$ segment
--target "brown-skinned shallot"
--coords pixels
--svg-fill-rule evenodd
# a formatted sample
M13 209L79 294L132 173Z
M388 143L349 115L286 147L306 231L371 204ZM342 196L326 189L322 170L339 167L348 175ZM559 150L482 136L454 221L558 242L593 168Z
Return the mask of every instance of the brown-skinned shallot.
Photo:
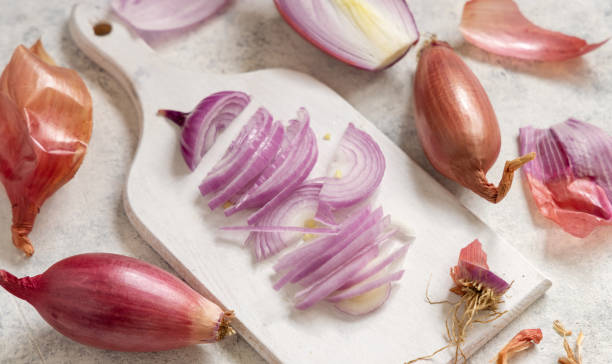
M501 145L500 130L494 110L484 89L475 75L448 44L434 39L424 46L419 55L419 60L414 83L414 92L416 128L427 158L440 173L470 189L480 196L493 203L501 201L506 195L511 187L514 171L527 162L535 158L535 153L530 153L506 163L500 183L496 186L488 182L486 174L498 157Z

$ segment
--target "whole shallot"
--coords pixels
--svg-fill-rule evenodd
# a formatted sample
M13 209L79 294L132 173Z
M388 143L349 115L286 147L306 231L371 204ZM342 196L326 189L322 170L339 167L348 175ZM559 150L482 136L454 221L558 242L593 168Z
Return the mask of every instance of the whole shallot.
M499 126L492 106L484 89L474 74L448 44L434 39L421 50L414 85L414 92L417 132L427 157L434 167L445 176L457 182L493 203L497 203L505 197L511 187L514 171L535 157L535 153L531 153L506 163L500 183L496 186L488 182L486 174L496 160L500 151L501 141Z
M73 70L57 66L39 41L31 48L18 46L0 78L0 179L12 204L13 222L11 229L13 244L29 256L35 252L28 235L32 230L37 215L44 202L75 175L83 160L92 131L92 100L86 85L77 73Z
M215 342L233 333L229 324L234 314L230 311L225 311L199 294L173 275L148 263L122 255L99 253L92 253L73 256L57 262L42 274L32 277L17 278L4 270L0 270L0 285L14 295L29 302L49 324L62 334L80 343L104 349L139 352L168 350L194 344Z

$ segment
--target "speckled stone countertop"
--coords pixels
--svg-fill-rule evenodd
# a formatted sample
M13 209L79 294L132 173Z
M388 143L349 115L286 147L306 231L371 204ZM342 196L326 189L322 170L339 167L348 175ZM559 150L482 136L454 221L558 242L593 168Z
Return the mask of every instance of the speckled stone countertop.
M492 205L439 175L428 163L419 144L413 120L411 84L416 64L415 49L391 69L378 73L369 73L351 68L323 54L294 33L282 20L269 0L247 1L238 0L221 16L183 32L148 37L150 43L167 61L189 69L233 73L272 67L284 67L306 72L325 82L341 94L467 206L553 280L552 289L476 354L470 362L486 364L519 329L541 327L544 333L544 341L535 348L516 357L514 363L554 363L562 352L562 341L551 329L552 320L559 319L576 332L585 331L584 363L612 362L612 235L612 228L601 228L586 239L573 238L539 215L524 183L518 177L508 197L500 205ZM4 192L0 192L0 266L19 276L39 274L55 262L70 255L94 251L114 252L136 257L170 270L162 260L137 234L128 221L121 202L122 189L137 142L136 112L119 84L78 50L68 34L67 21L74 0L0 0L0 65L5 66L17 44L32 44L41 37L48 51L58 63L78 70L88 86L94 99L94 130L87 156L75 178L52 197L43 207L31 237L37 250L33 258L27 259L13 248L10 237L10 205ZM493 180L499 178L505 160L514 158L518 152L517 137L519 127L529 125L546 127L572 117L592 123L612 134L612 43L577 60L551 64L518 61L488 54L463 42L458 27L463 2L451 0L408 0L422 34L432 34L449 41L463 57L482 82L496 110L502 132L502 149L497 162L488 175ZM262 363L263 359L238 335L214 345L203 345L159 353L120 353L89 348L66 339L45 323L31 306L1 290L0 295L0 363ZM596 41L612 36L612 2L605 0L564 1L562 6L554 0L533 1L518 0L521 9L536 24ZM407 337L394 337L389 340L411 340ZM97 4L101 0L83 1Z

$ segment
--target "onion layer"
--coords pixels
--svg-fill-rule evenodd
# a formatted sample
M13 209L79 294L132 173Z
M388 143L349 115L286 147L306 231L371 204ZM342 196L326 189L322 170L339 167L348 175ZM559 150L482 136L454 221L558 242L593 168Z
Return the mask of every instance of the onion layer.
M320 204L316 219L327 224L331 224L330 217L333 210L352 206L366 199L376 190L383 178L385 169L385 159L381 149L369 134L357 128L350 122L343 135L333 161L329 169L331 177L326 178L319 196Z
M318 156L316 137L309 125L309 117L306 109L302 108L298 112L298 119L290 121L281 150L246 192L244 192L233 206L225 210L226 217L244 209L263 206L269 201L283 191L294 191L307 177L313 168Z
M273 126L273 119L271 114L264 108L259 108L246 125L241 130L238 136L231 144L224 155L211 170L201 184L199 188L202 195L207 195L208 193L215 192L235 178L240 172L243 167L258 149L267 139Z
M226 312L200 295L176 277L154 266L139 260L115 254L91 253L67 258L53 265L41 275L19 279L4 270L0 270L0 285L14 295L29 302L51 326L67 337L83 344L111 350L128 351L156 351L172 349L194 344L215 342L234 331L228 325L233 315L232 311Z
M513 0L469 0L464 7L460 29L466 40L478 47L495 54L530 60L551 61L560 61L577 57L596 49L608 41L588 45L583 39L544 29L537 26L524 17Z
M489 201L495 203L500 202L507 194L512 184L514 171L535 157L534 152L506 163L501 181L497 187L487 181L486 174L497 158L501 145L501 137L496 117L485 90L472 72L447 43L434 40L422 49L415 77L414 87L416 126L419 137L427 158L440 173L468 188Z

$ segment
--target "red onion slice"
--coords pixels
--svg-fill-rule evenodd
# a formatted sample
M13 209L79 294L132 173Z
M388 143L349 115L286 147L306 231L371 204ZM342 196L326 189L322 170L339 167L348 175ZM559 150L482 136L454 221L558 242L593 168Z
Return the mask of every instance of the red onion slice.
M384 227L378 219L373 225L363 232L357 237L350 241L346 245L338 243L336 244L342 246L342 249L337 253L302 280L299 282L304 285L310 285L339 267L349 259L375 243L376 237L384 232Z
M237 91L221 91L208 96L199 103L192 112L187 113L171 110L159 110L158 114L166 117L173 121L178 125L182 127L181 140L181 152L189 168L193 171L197 166L205 154L213 145L217 137L244 109L250 103L250 98L247 94Z
M309 116L304 108L298 111L299 119L291 121L287 129L286 147L264 171L257 180L240 198L235 205L225 211L226 216L248 208L261 207L281 192L293 190L305 180L316 162L318 153L316 142L316 137L309 125Z
M270 164L277 154L280 148L284 135L284 128L280 122L275 122L272 130L268 136L253 153L244 165L239 166L241 170L228 185L218 192L208 203L209 208L213 210L227 202L237 193L247 186Z
M309 275L320 267L337 254L361 234L370 228L379 221L382 215L382 210L378 209L374 214L368 209L364 209L353 218L344 224L338 235L325 239L321 239L301 247L279 261L275 267L277 271L284 270L288 262L292 261L292 267L274 286L275 289L279 289L288 282L296 283Z
M218 189L227 184L237 175L245 164L269 135L273 125L273 119L270 113L264 108L259 108L246 125L241 130L239 135L231 144L223 156L212 169L208 174L199 187L202 195L217 191Z
M366 265L370 261L378 255L378 246L372 246L360 255L330 274L318 283L304 290L297 293L296 298L300 301L296 304L296 308L303 310L308 308L325 298L344 284L349 279Z
M350 299L368 292L381 286L394 281L400 280L403 276L404 270L401 270L396 272L388 274L378 278L364 282L342 291L339 291L335 294L327 298L328 301L333 302L339 302L343 300Z
M333 0L329 1L315 0L275 0L276 7L287 23L304 38L323 51L336 58L350 65L367 70L376 70L385 68L392 65L404 56L411 47L418 42L419 34L414 20L407 3L403 0Z
M289 232L307 233L311 234L326 235L334 235L338 234L338 230L330 228L313 228L294 226L226 226L220 228L220 230L229 231L240 231L263 232L272 232L276 233Z
M321 183L314 183L306 182L295 190L283 201L279 203L266 214L261 217L254 226L296 226L303 225L309 220L313 218L318 205L318 195L321 188ZM261 260L275 254L290 244L298 240L301 235L297 233L263 232L252 232L247 239L245 245L251 246L257 259Z
M466 3L463 11L460 29L467 41L478 47L495 54L530 60L551 61L560 61L577 57L596 49L608 41L588 45L583 39L544 29L535 25L525 18L514 1L510 0L471 0Z
M350 122L348 127L343 135L330 170L331 177L326 178L319 197L321 205L317 214L317 220L328 223L331 215L331 210L349 207L369 197L376 189L382 180L385 170L385 159L381 149L369 134L357 128Z
M340 289L344 290L361 283L362 282L381 272L395 261L403 257L406 253L410 245L405 245L393 253L389 255L375 264L368 268L367 267L349 280Z
M370 313L378 309L386 302L390 295L391 289L391 282L386 283L359 295L336 303L335 307L340 311L353 316L358 316Z
M228 0L118 0L112 0L111 5L115 12L135 28L146 31L163 31L181 28L189 26L199 22L215 14L229 2Z

